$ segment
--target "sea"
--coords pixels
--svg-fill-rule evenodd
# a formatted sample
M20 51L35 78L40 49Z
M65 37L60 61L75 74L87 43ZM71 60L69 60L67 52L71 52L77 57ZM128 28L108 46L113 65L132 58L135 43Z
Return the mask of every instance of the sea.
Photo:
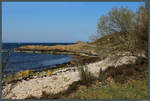
M66 63L71 61L72 59L73 61L72 55L56 55L48 54L32 53L15 52L14 53L14 48L17 48L21 46L28 45L43 45L50 46L59 45L57 44L62 45L66 45L73 44L75 43L3 43L2 45L2 49L9 50L11 50L11 55L8 60L8 65L6 69L3 71L7 74L11 73L15 73L19 71L30 70L39 70L51 68L55 66L56 65ZM8 54L7 52L3 52L2 55L2 61L3 63L6 62Z

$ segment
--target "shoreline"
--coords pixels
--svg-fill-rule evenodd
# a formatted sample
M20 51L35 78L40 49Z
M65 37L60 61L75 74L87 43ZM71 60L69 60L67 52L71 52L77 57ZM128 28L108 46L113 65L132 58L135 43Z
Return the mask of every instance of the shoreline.
M29 97L30 96L34 96L38 98L40 98L44 92L52 94L58 94L64 91L67 91L68 87L72 84L76 82L80 82L81 78L80 73L77 66L72 66L74 67L63 68L62 70L58 70L54 72L50 75L37 77L33 78L27 78L23 80L17 82L13 84L14 83L10 83L6 85L3 85L3 95L6 92L7 95L2 97L5 99L9 98L14 99L25 99ZM124 66L130 70L131 68L128 67L129 64L132 68L132 66L143 63L144 60L141 61L141 59L133 56L124 56L119 58L117 63L114 60L110 61L109 58L95 62L87 64L87 67L90 73L92 73L94 77L98 77L100 69L102 69L102 71L109 71L110 67L112 67L111 69L115 70L117 72L118 69L122 70L122 66ZM11 88L13 89L9 90L13 93L8 93L5 91ZM28 91L29 89L33 89L29 92ZM32 86L29 85L34 85L34 87ZM16 95L16 94L18 94L19 92L19 95ZM15 94L15 97L14 95L11 94ZM109 64L108 62L109 60ZM139 61L141 62L138 62Z
M137 67L136 69L135 67L139 66L144 63L147 63L145 58L141 56L134 56L124 52L124 54L118 53L115 54L115 57L111 56L107 56L107 57L102 59L99 57L95 57L85 56L78 54L72 55L74 61L71 61L66 63L58 64L54 66L51 68L44 69L37 71L33 71L29 70L17 72L16 74L9 77L3 78L2 83L2 93L3 99L26 99L34 97L38 98L42 98L44 92L45 94L49 94L49 97L61 94L65 94L65 92L69 92L70 88L73 85L78 86L83 83L88 86L88 85L92 83L94 79L104 79L102 78L106 76L109 80L109 76L114 78L112 79L127 79L122 76L125 72L128 77L128 73L134 73L133 67L138 73L139 71ZM105 73L109 75L103 75L103 73ZM115 78L115 75L117 75L117 78ZM87 48L86 52L89 51ZM118 74L113 74L114 72ZM79 85L74 84L79 83ZM122 73L119 72L122 71Z
M53 66L43 66L47 68L43 68L35 69L24 70L12 73L8 73L7 77L5 74L3 77L5 79L3 83L5 83L6 80L7 82L7 78L9 78L8 83L14 81L14 82L18 81L18 77L19 79L20 80L25 79L29 77L32 78L34 74L35 75L39 75L40 74L43 76L46 76L46 74L49 71L54 71L65 68L81 65L83 65L98 61L99 59L97 55L93 54L87 49L84 48L85 45L89 45L88 43L80 42L80 41L74 44L62 45L47 46L45 45L24 45L17 48L14 48L14 52L20 52L31 53L48 54L67 54L65 55L71 54L74 59L72 61L60 64L57 64ZM23 75L25 75L23 74L28 75L24 77L20 77ZM25 74L27 72L29 72L29 74ZM44 74L42 74L40 73L45 72ZM15 76L18 75L19 75L19 77ZM11 79L12 77L12 81Z
M37 70L32 69L30 70L31 69L27 70L23 70L13 73L9 73L5 75L4 76L2 81L3 81L2 83L3 85L11 83L14 83L12 82L17 83L19 81L20 81L24 80L28 78L29 79L31 79L35 76L40 77L44 77L48 75L46 74L48 71L52 71L51 72L67 68L72 67L74 67L80 65L84 65L88 63L89 65L89 63L93 63L99 61L99 58L95 57L82 56L78 55L73 55L73 58L76 58L72 60L72 61L60 64L56 64L56 65L49 67L48 65L46 68ZM22 78L20 77L15 76L18 75L27 71L30 71L30 75L26 77L22 77ZM8 81L5 79L11 79L12 77L12 80L8 80ZM80 64L79 62L80 60ZM43 73L44 72L46 73ZM15 77L15 80L14 78Z
M47 45L24 45L17 48L13 48L14 52L30 53L45 54L52 54L56 55L54 54L60 55L58 54L63 55L61 54L66 55L72 55L74 57L78 57L78 59L75 60L81 60L79 61L83 60L79 58L86 58L88 58L84 60L86 61L82 61L81 64L86 63L90 63L92 59L93 62L93 58L98 58L98 56L86 50L85 52L84 46L87 45L88 45L88 43L80 42L81 41L78 42L73 44L61 45L45 46ZM60 68L63 66L73 66L75 65L74 60L72 61L60 64L58 64L51 66L42 66L47 68L42 69L42 67L40 67L37 69L28 69L31 71L40 71L38 72L45 70L51 70L55 69ZM4 72L7 74L12 74L9 72ZM15 73L19 72L18 70L17 72L13 72ZM24 70L19 70L22 71L26 71Z
M52 46L42 45L24 45L17 48L14 48L14 51L17 52L33 53L48 54L66 54L66 55L68 54L75 55L88 56L93 57L97 57L98 55L93 53L92 50L87 49L86 47L91 46L89 43L82 42L78 42L74 44L64 45L56 45Z

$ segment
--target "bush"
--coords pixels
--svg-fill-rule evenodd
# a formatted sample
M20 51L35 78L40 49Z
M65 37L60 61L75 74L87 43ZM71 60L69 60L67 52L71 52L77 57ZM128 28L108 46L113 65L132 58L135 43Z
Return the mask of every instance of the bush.
M89 86L92 82L96 80L96 78L88 71L88 67L86 65L84 66L79 66L78 68L81 80L83 85L85 85Z
M103 69L100 68L98 80L101 82L105 80L106 80L107 76L105 72L101 70Z
M26 70L24 73L25 77L28 77L29 76L31 71L30 70Z
M47 72L48 76L51 76L53 74L51 73L53 72L49 71Z

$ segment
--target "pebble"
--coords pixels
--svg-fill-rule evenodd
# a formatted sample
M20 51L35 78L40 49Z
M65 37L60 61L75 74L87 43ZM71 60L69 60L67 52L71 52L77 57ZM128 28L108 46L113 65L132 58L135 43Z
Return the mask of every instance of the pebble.
M35 77L27 81L25 80L18 82L14 88L10 90L12 91L11 92L7 94L7 93L10 89L12 84L4 86L2 90L2 98L5 99L24 99L27 97L32 95L33 96L38 97L42 96L42 93L43 91L48 93L55 94L56 94L63 91L67 90L70 84L71 85L73 82L81 80L80 79L79 72L78 73L77 67L70 67L68 68L54 72L56 73L53 73L58 75L53 75L41 78L39 78ZM125 56L121 58L120 58L118 62L111 61L108 59L103 60L98 62L89 64L87 65L89 72L91 72L94 76L98 76L101 67L103 71L104 70L105 70L110 66L118 66L124 64L128 64L132 62L133 64L136 60L136 57L130 56Z

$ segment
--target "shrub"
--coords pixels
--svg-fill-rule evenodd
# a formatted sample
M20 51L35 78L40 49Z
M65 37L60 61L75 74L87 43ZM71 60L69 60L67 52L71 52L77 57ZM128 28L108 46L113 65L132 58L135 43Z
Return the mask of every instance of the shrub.
M101 68L100 68L98 80L101 82L105 80L106 80L107 76L104 71L103 72Z
M31 71L30 70L26 70L24 73L25 76L28 77Z
M49 77L50 76L52 75L52 72L50 71L47 72Z
M88 69L87 65L83 65L85 66L79 66L78 68L81 80L83 85L85 85L89 86L92 82L96 80L96 78L92 75L93 74L89 72Z

